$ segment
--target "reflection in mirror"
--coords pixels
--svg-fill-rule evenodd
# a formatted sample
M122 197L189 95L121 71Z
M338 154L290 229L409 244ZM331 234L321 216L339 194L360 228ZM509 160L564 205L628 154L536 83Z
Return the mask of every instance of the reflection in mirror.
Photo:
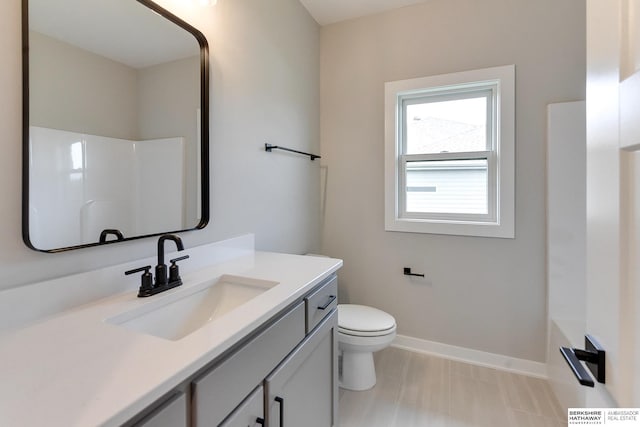
M37 250L53 252L202 227L208 222L208 56L206 40L200 32L148 0L23 0L24 86L23 235L26 245Z

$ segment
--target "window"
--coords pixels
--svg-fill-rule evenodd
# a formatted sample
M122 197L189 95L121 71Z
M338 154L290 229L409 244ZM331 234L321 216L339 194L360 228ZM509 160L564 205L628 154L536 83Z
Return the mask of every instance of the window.
M413 232L514 238L514 65L422 78L385 83L385 230Z

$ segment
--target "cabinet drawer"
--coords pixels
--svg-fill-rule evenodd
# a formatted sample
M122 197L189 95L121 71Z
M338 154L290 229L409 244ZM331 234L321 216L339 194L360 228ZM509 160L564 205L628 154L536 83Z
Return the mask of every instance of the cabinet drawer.
M337 306L337 283L337 276L334 275L329 281L317 290L305 298L306 312L306 332L308 333L316 327L325 316L331 312L331 310Z
M141 421L135 424L136 427L187 427L187 409L186 396L180 392L159 408L154 411Z
M193 382L194 399L193 414L193 423L195 427L217 426L246 398L263 380L273 369L283 359L305 338L304 302L300 302L298 305L226 359L219 365Z
M249 395L245 400L219 427L258 427L264 424L264 391L263 386L260 386Z

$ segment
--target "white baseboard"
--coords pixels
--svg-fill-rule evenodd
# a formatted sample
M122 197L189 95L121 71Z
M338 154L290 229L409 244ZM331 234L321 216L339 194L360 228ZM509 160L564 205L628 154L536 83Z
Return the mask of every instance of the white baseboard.
M547 379L547 373L546 364L497 354L440 343L401 335L397 335L391 346L415 352L432 355L448 359L520 374L540 378Z

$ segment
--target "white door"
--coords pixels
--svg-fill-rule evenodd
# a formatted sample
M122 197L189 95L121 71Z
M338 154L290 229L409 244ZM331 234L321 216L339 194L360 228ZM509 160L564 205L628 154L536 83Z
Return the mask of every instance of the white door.
M597 338L606 350L606 385L596 383L596 388L587 391L586 407L640 407L640 259L640 154L634 151L640 144L640 132L633 136L634 126L640 128L640 108L630 110L624 104L630 92L640 102L640 86L632 87L629 82L639 79L640 61L637 32L640 0L587 0L587 265L586 332Z

